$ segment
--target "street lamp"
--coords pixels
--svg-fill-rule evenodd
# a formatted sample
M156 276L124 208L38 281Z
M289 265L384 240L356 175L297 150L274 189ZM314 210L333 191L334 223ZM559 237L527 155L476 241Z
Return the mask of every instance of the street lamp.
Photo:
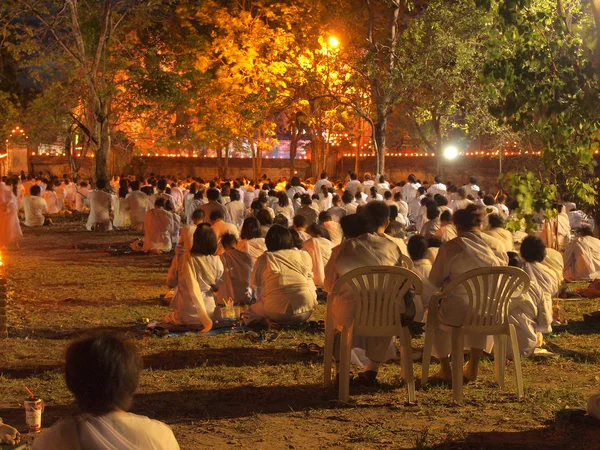
M444 150L443 154L446 159L451 160L455 159L458 155L458 149L453 146L449 146L444 149Z
M334 36L330 36L328 39L328 43L331 48L338 48L340 44L339 39Z

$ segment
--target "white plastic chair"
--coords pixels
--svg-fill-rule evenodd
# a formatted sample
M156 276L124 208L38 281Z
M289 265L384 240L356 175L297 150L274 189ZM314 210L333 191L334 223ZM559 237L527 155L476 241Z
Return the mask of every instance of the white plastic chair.
M402 267L412 271L414 268L414 263L410 257L404 254L402 254L402 258L401 261Z
M510 299L528 291L530 283L529 276L521 269L513 267L488 267L469 271L449 283L443 290L430 298L422 363L421 385L425 387L429 374L429 367L435 330L439 325L438 310L440 301L450 296L460 287L465 291L469 301L469 306L462 327L452 327L452 378L453 398L456 403L462 402L463 392L464 334L494 336L494 360L496 381L503 389L506 360L507 337L510 336L516 375L517 388L519 400L524 394L520 356L515 328L508 320L508 310Z
M341 277L328 295L326 319L326 331L324 355L324 386L328 387L332 381L332 366L335 330L332 313L334 298L339 295L343 286L347 286L356 301L356 311L353 325L342 328L340 339L339 399L347 402L349 395L349 381L352 338L354 334L375 337L399 336L401 345L402 376L407 385L409 402L415 402L415 386L412 363L411 337L408 327L402 327L401 316L406 311L405 294L413 287L416 294L422 293L422 282L417 274L407 269L393 266L370 266L353 270Z

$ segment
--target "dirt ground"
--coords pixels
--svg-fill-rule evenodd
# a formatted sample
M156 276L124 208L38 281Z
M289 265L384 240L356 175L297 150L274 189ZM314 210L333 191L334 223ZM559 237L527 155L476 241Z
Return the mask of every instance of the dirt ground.
M600 300L571 299L562 303L570 323L547 337L547 348L559 355L553 359L523 361L526 399L517 402L512 364L507 367L507 383L502 391L494 382L492 361L484 361L479 382L466 386L463 406L452 405L451 391L441 386L417 391L417 405L406 405L407 394L400 380L400 366L396 363L383 366L379 388L352 390L349 404L338 403L335 390L322 389L322 357L298 354L295 347L304 341L323 345L324 335L297 331L283 331L275 342L252 343L241 334L197 335L163 338L140 334L133 326L143 318L160 319L168 310L158 299L166 290L165 280L171 256L113 256L105 250L111 245L131 242L138 236L132 232L91 233L84 231L82 219L73 218L49 228L26 230L20 250L4 252L13 297L8 307L9 339L0 340L0 417L21 430L25 428L23 407L24 385L46 400L43 424L46 428L60 418L77 411L63 380L62 368L64 349L71 340L93 330L109 329L132 338L144 356L145 367L132 411L166 422L172 427L182 449L217 448L272 449L394 449L398 448L437 449L600 449L600 427L592 421L568 418L568 408L585 408L586 398L600 389L600 329L584 325L581 314L600 309ZM422 347L422 337L413 340L413 347L418 350ZM323 318L325 307L320 305L315 317ZM420 363L414 363L415 375L420 374ZM34 436L24 434L30 444Z

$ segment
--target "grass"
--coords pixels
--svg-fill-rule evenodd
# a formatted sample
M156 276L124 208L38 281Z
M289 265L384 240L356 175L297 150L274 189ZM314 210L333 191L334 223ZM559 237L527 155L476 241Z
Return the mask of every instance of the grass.
M598 299L579 299L563 302L570 325L547 338L547 347L560 355L558 359L522 362L527 396L521 402L516 401L513 365L508 365L506 389L500 390L493 381L493 362L482 363L480 382L465 387L465 405L453 406L449 389L438 387L417 391L417 405L406 406L406 392L401 385L399 364L388 364L381 370L381 387L353 392L349 404L338 404L335 391L321 388L322 362L318 357L300 355L294 350L301 341L323 344L324 335L295 331L282 332L273 343L253 343L237 334L160 338L137 334L131 326L142 318L161 318L168 310L158 299L164 291L170 256L112 256L103 250L112 245L130 242L139 236L130 232L85 233L82 220L75 217L59 221L54 227L26 231L21 250L5 253L13 297L8 309L9 338L0 342L0 417L19 428L24 429L23 388L25 384L45 400L44 426L49 426L59 418L77 410L62 378L63 351L70 340L96 329L111 329L133 339L144 357L145 367L132 411L164 421L172 427L182 449L213 448L307 449L336 447L345 449L384 448L450 449L511 448L598 448L597 439L600 428L588 423L573 423L555 419L563 408L585 407L586 397L599 390L600 331L583 324L581 314L600 309ZM325 307L320 305L315 317L323 318ZM412 341L415 348L423 347L421 337ZM415 374L420 374L420 363L414 363Z

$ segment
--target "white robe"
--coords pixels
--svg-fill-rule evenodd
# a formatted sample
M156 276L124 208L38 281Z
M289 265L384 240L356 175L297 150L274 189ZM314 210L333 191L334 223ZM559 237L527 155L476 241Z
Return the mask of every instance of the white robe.
M253 293L250 287L250 279L253 266L253 262L250 254L236 249L227 249L220 257L224 267L223 282L218 292L218 298L227 299L232 298L236 303L250 303L253 297Z
M0 189L0 248L5 246L7 247L17 243L22 237L22 231L19 224L18 213L18 201L9 186L2 186Z
M126 450L138 449L155 450L179 450L179 446L171 428L162 422L147 417L125 412L112 412L101 416L93 416L85 414L74 417L66 417L55 424L49 429L38 435L33 443L32 450L88 449L93 450L101 449Z
M246 210L244 203L240 201L231 201L225 205L225 209L226 209L231 219L231 223L237 227L239 231L241 231L245 216Z
M24 208L25 220L24 225L29 227L44 226L45 218L44 214L47 213L47 205L45 200L39 196L33 196L31 195L24 198L23 207Z
M429 276L432 268L432 262L426 258L414 261L414 270L420 277L423 282L423 290L421 295L415 295L414 300L416 313L415 314L414 321L419 322L425 322L425 314L428 309L430 297L436 292L436 290L429 280Z
M87 202L87 195L91 192L88 188L80 186L76 188L75 200L75 209L79 212L84 212L86 208L86 204L89 206Z
M560 287L564 280L563 272L564 270L564 266L563 255L559 251L552 249L546 248L546 256L542 262L543 268L555 279L558 286Z
M565 250L564 259L564 278L569 281L582 280L589 280L591 274L600 270L600 240L590 236L582 236L575 239L568 244Z
M261 255L267 251L267 250L264 238L255 238L250 240L242 239L239 240L236 248L241 251L250 254L252 261L253 266Z
M92 231L95 224L103 224L107 230L112 230L112 222L110 218L110 214L112 198L110 193L104 191L94 190L88 194L89 206L90 210L86 226L88 231Z
M128 209L127 203L125 198L117 198L114 202L114 216L113 225L117 228L127 228L131 223L131 218L130 213Z
M129 212L131 226L132 230L140 231L143 229L146 212L150 210L151 208L149 201L149 197L143 192L136 190L127 194L125 201L126 207Z
M451 224L444 225L439 228L440 229L436 231L436 236L440 238L441 239L443 243L450 241L458 236L456 228L453 224L449 223Z
M223 235L227 234L231 234L238 238L239 238L239 233L237 228L234 224L219 220L212 225L212 228L215 233L217 240L217 248L216 255L221 255L224 251L221 243L221 239Z
M252 272L250 286L255 290L257 302L247 311L246 323L248 323L266 318L276 321L282 316L301 316L314 310L317 304L316 299L316 291L312 276L312 264L311 259L307 252L295 249L267 252L258 258Z
M321 288L324 287L325 276L324 269L331 256L333 245L331 241L322 237L314 237L305 241L303 248L311 256L313 272L313 279L316 286Z
M143 251L156 251L169 252L172 247L171 237L173 232L174 223L173 214L161 208L155 208L145 213L144 226L144 238Z
M42 194L42 198L44 198L48 206L48 214L51 215L57 214L60 210L58 196L54 191L45 190Z
M173 312L164 317L164 322L187 325L202 325L207 332L211 329L213 321L221 317L219 308L217 308L215 298L222 283L224 269L220 257L213 255L193 255L187 252L182 255L176 254L169 270L167 282L169 287L176 289L170 305Z
M509 252L514 251L514 241L513 234L509 231L505 229L501 228L488 229L490 230L485 231L485 235L486 234L495 238L503 243L504 251Z
M479 233L468 232L442 245L432 268L429 279L435 287L442 288L459 276L471 270L484 267L505 266L509 258L500 259L496 254L482 239ZM439 314L440 328L435 330L434 345L434 355L439 358L449 355L451 343L449 336L450 331L449 327L462 325L469 307L469 300L464 289L458 288L451 296L443 300L439 308ZM468 336L464 337L466 347L482 348L490 351L493 340L480 336Z
M334 247L338 245L342 242L343 238L343 232L341 227L338 222L333 220L325 222L321 224L328 232L332 243Z

